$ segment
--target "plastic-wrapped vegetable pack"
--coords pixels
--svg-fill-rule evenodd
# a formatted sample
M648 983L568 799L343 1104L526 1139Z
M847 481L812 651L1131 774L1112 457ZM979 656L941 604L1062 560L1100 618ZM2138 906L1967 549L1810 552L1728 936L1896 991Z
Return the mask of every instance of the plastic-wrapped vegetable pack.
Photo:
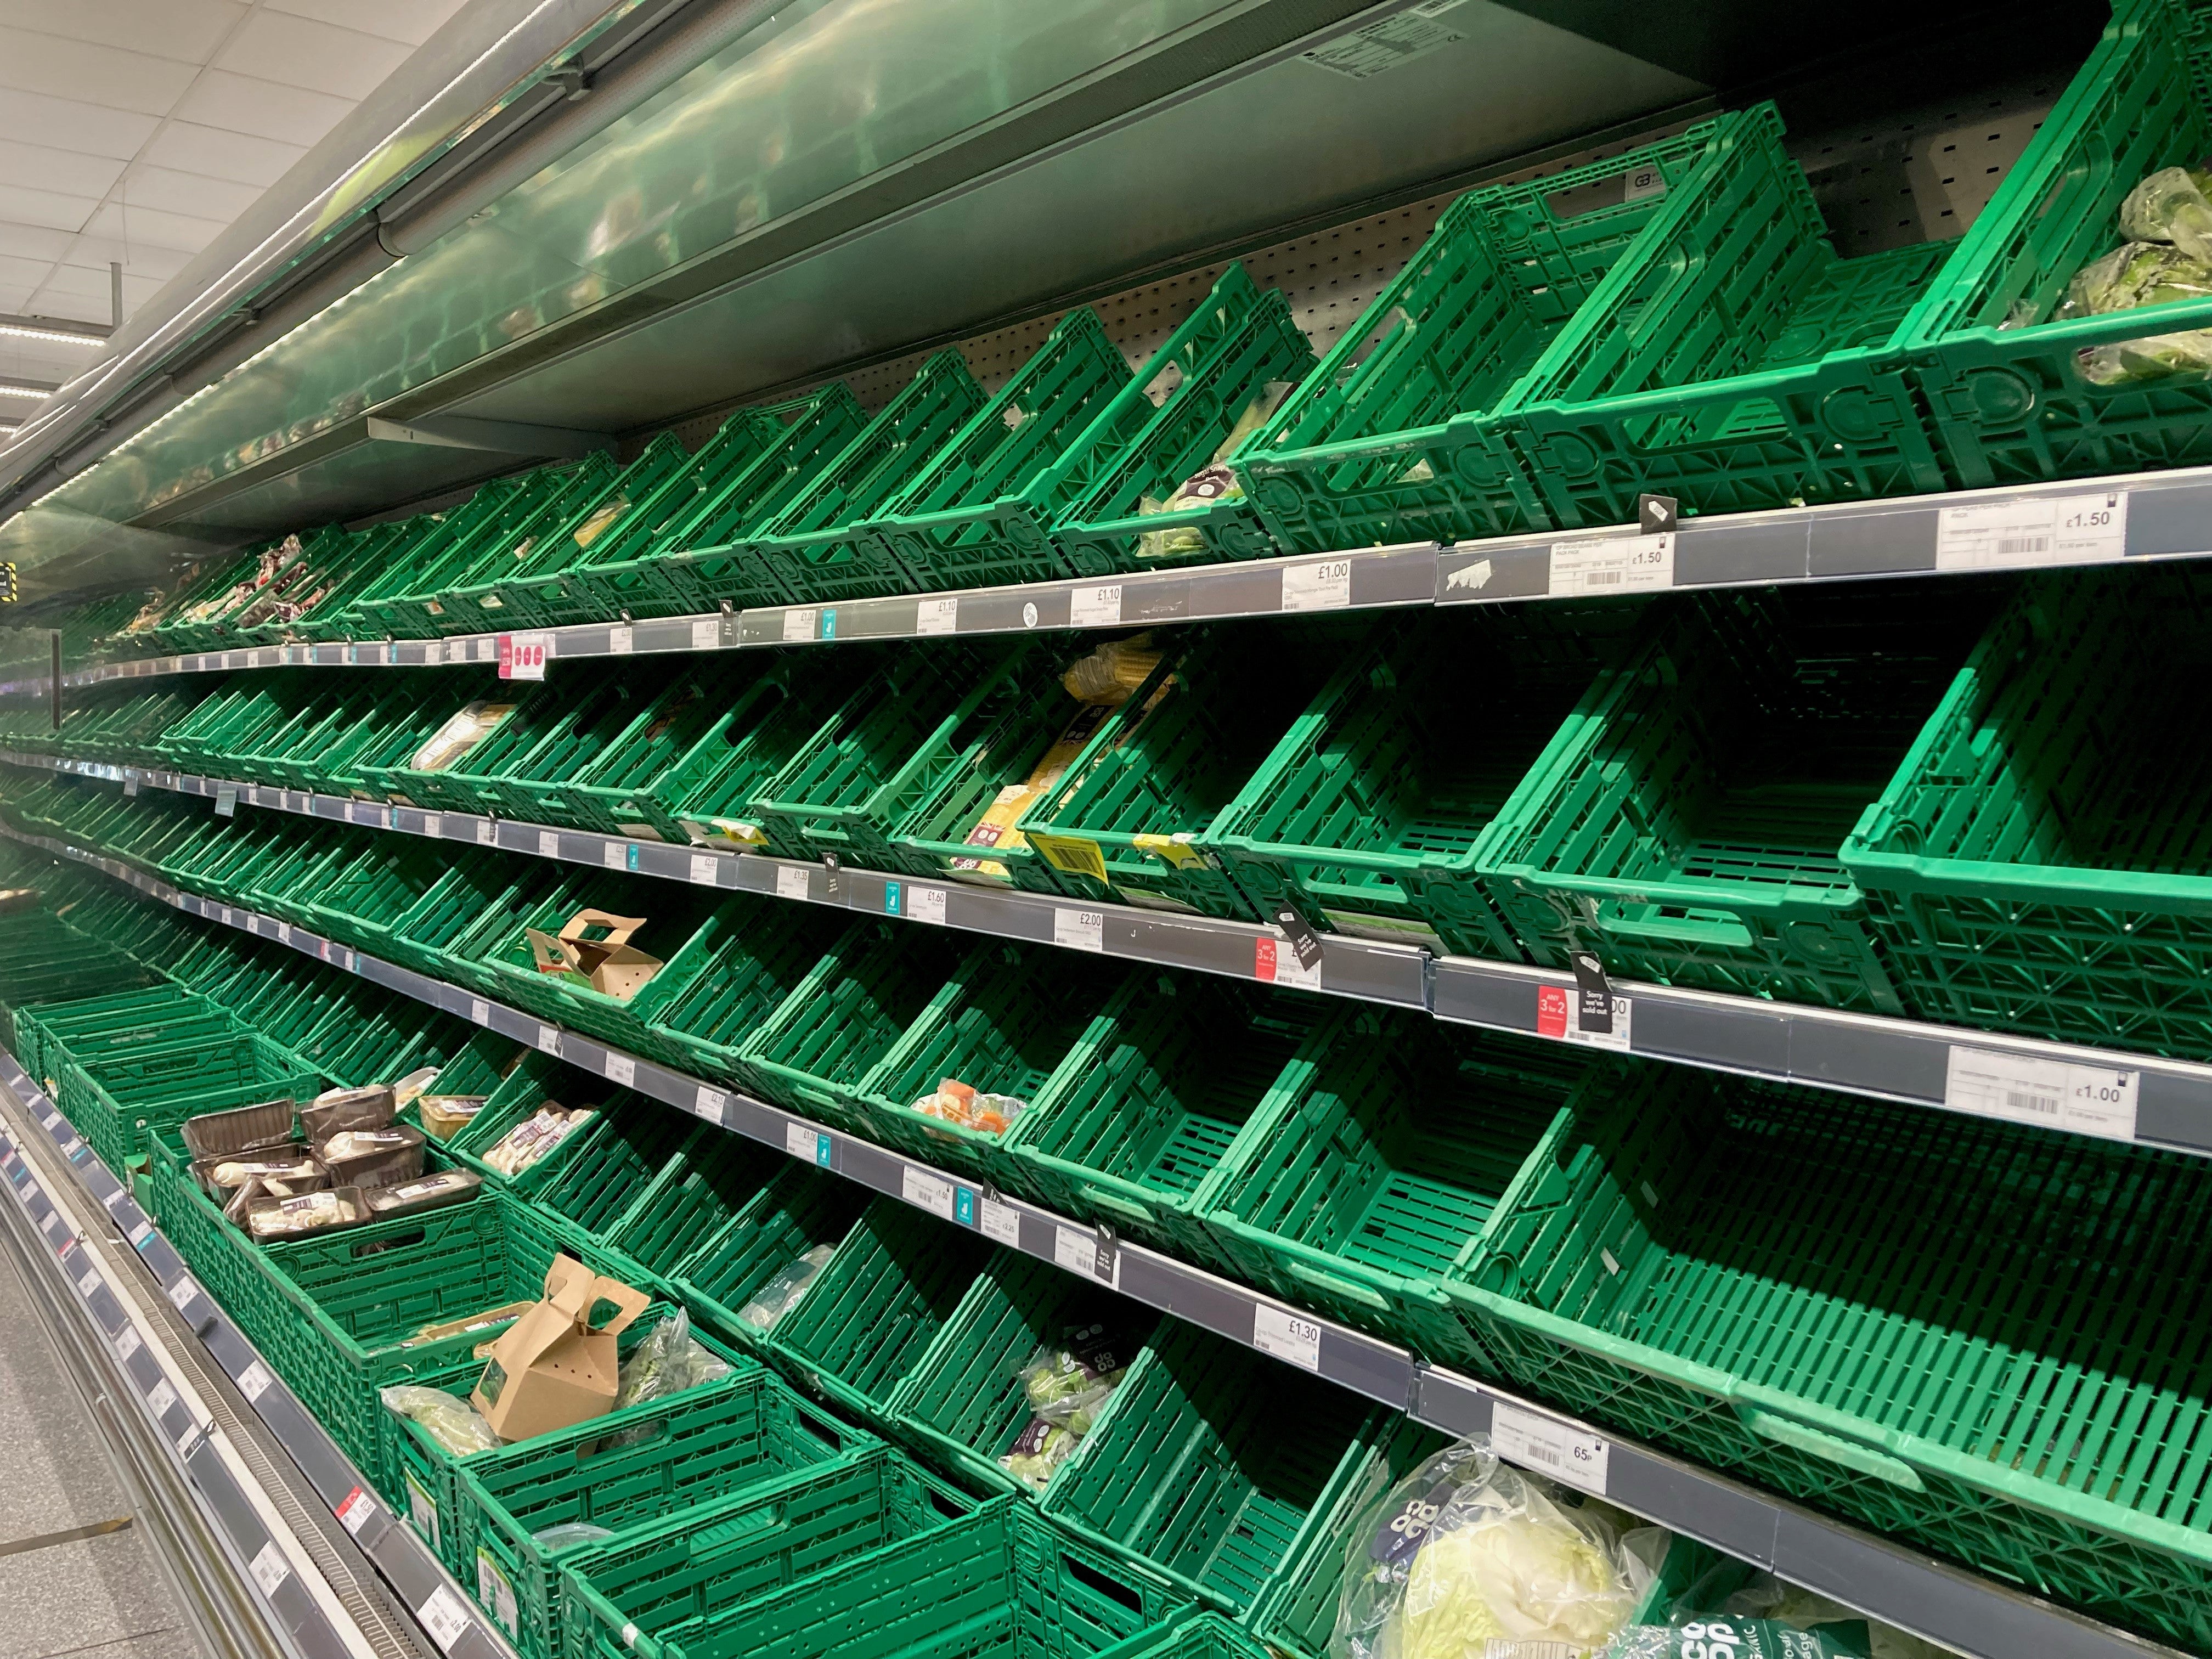
M1038 1347L1018 1371L1033 1419L1000 1460L1001 1466L1036 1492L1042 1492L1059 1467L1073 1455L1124 1377L1130 1353L1127 1344L1103 1326L1094 1325L1070 1332L1062 1346Z
M2077 270L2055 316L2060 320L2212 296L2212 173L2172 167L2146 177L2124 199L2118 218L2126 244ZM2076 356L2081 373L2092 384L2107 386L2173 375L2212 374L2212 331L2188 330L2085 348Z
M416 1421L449 1453L460 1457L503 1445L487 1422L471 1403L441 1389L416 1385L393 1385L380 1389L380 1400L389 1410Z

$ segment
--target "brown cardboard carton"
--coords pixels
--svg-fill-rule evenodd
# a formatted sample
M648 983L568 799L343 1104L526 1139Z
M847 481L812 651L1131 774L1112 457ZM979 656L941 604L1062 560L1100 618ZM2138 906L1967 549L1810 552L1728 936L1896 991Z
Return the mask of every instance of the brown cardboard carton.
M508 1442L530 1438L605 1415L611 1407L619 1386L617 1335L642 1313L649 1302L647 1295L616 1279L602 1277L574 1259L557 1255L546 1274L544 1298L529 1309L498 1339L471 1399L495 1433ZM603 1325L591 1323L595 1306L604 1300L617 1310Z
M664 964L659 959L633 947L627 942L645 923L646 918L629 918L588 908L574 913L555 938L536 929L525 929L539 972L573 972L584 977L595 991L624 1001L635 995Z

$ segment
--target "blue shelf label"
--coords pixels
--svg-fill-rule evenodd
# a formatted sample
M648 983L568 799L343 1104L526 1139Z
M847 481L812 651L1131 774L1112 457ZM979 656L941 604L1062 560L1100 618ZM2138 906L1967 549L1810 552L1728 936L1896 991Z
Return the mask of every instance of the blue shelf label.
M974 1190L960 1186L955 1192L955 1218L959 1224L972 1227L976 1224L976 1196Z
M884 910L887 915L896 915L901 914L902 891L902 884L896 881L887 881L884 885Z
M819 614L819 638L826 641L836 639L836 611L833 608L823 608Z

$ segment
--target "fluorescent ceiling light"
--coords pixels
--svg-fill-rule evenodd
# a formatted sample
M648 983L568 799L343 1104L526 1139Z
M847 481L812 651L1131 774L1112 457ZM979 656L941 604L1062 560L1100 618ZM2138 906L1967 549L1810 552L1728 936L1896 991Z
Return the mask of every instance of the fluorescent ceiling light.
M9 319L0 319L0 337L20 338L96 348L106 343L106 335L46 327Z
M58 388L54 386L27 382L0 381L0 396L27 398L43 400Z

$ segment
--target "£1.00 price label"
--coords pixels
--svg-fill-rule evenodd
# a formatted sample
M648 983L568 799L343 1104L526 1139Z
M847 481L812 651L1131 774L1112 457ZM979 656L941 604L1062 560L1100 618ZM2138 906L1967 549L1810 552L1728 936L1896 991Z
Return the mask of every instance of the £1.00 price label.
M2132 1140L2136 1134L2140 1073L1954 1044L1948 1052L1944 1104L1952 1109L2121 1140Z
M1280 609L1286 613L1346 609L1351 605L1350 580L1352 561L1348 558L1338 558L1283 567L1281 577Z

